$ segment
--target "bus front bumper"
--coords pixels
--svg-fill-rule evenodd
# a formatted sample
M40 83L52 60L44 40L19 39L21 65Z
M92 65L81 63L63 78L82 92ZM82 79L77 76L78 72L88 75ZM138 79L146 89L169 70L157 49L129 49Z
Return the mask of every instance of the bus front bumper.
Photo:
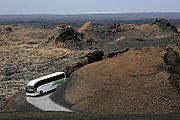
M27 96L36 96L40 95L40 92L37 92L33 93L26 93Z

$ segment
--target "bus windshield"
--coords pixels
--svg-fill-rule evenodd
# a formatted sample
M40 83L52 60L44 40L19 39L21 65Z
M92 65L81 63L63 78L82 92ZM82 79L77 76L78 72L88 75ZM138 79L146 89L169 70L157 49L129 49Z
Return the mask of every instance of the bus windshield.
M35 93L36 92L36 88L33 86L26 86L26 92L29 93Z

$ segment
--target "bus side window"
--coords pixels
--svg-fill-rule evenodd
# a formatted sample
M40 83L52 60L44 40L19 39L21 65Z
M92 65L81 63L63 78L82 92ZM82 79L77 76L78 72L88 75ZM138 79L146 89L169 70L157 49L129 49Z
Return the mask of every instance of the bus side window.
M51 78L49 78L49 82L53 82L55 77L57 77L55 76Z
M62 74L60 75L60 79L65 78L65 76L66 75Z
M49 77L48 79L42 80L44 81L43 84L46 84L51 82Z
M42 81L38 81L35 85L35 88L37 88L42 85L46 83L45 82L44 80L40 80Z

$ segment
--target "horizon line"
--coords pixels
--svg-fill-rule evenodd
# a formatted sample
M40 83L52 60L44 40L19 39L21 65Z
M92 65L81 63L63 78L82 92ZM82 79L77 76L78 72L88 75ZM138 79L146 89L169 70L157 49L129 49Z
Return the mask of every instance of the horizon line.
M99 14L135 14L150 13L180 13L178 10L178 12L176 11L173 12L173 11L169 12L91 12L77 13L0 13L0 15L84 15Z

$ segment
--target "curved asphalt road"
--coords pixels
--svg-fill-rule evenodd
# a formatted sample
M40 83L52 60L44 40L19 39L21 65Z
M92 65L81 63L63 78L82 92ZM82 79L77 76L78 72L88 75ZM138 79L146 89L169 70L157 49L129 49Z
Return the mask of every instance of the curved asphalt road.
M59 111L72 112L72 111L65 108L61 106L60 106L52 101L51 101L49 97L52 93L42 96L36 97L26 97L27 102L29 102L31 104L44 111Z

